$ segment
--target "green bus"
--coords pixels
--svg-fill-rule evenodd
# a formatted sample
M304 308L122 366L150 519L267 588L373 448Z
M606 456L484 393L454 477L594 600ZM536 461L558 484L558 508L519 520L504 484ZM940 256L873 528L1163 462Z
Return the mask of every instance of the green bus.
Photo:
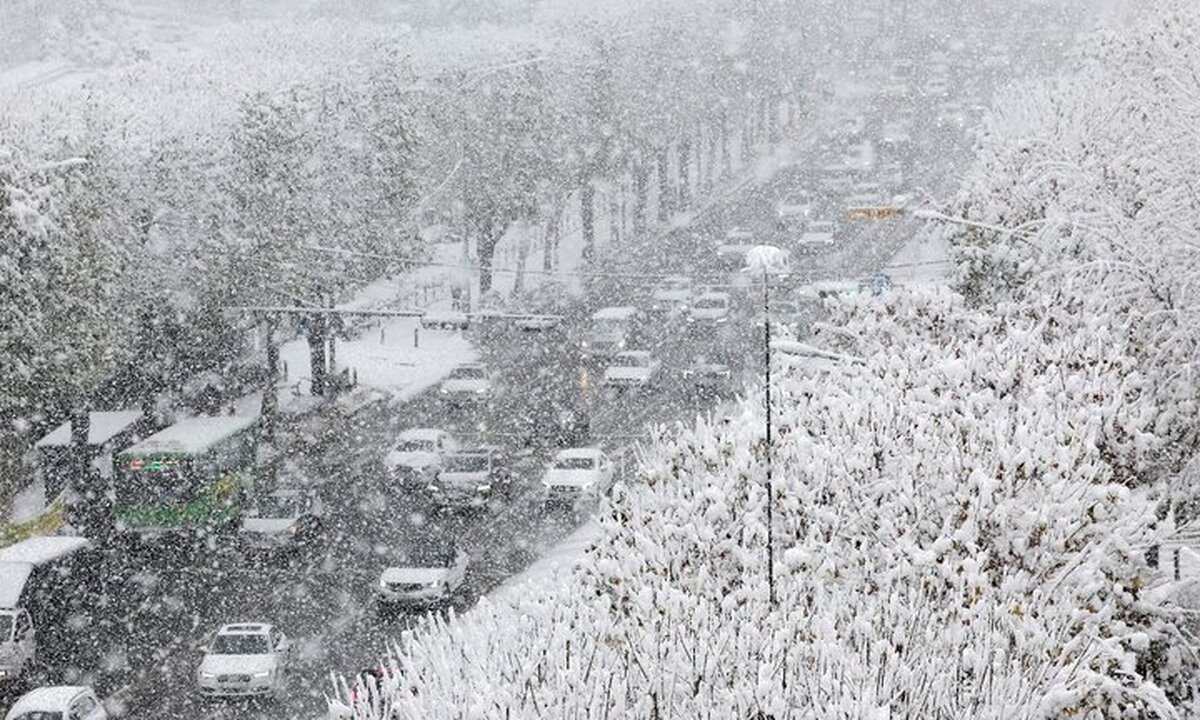
M243 501L253 489L256 473L258 416L203 416L182 420L123 451L117 456L114 481L114 510L118 531L147 537L161 534L206 533L236 522L241 515Z

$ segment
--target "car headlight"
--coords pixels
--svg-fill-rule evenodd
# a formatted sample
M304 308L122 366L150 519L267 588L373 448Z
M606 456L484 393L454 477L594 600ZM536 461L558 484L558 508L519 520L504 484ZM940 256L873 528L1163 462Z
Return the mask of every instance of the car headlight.
M261 671L252 673L252 678L257 679L261 679L269 677L273 671L269 670L265 671Z
M479 388L475 391L477 395L483 395L487 393L489 388L483 387Z
M210 672L201 671L199 674L199 677L206 680L215 679L217 674Z
M445 387L445 386L441 386L439 390L441 394L448 394L449 392L448 388Z

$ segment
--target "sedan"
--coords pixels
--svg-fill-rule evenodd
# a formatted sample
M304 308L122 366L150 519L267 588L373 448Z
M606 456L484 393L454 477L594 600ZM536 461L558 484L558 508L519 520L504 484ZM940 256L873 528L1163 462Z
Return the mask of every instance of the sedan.
M377 598L381 609L387 610L399 607L432 607L446 602L463 589L469 558L465 553L450 546L437 548L421 547L408 552L402 561L382 571L377 589Z
M440 385L440 393L443 398L453 402L468 402L486 399L491 393L493 388L492 375L486 365L479 363L468 363L455 368Z
M281 489L259 497L253 501L239 529L239 533L246 546L260 551L287 550L298 550L312 545L320 536L324 515L324 505L316 496L297 489Z
M607 387L646 387L653 381L660 367L660 361L655 358L647 351L625 351L617 354L611 365L606 369L603 382Z
M274 626L264 623L237 623L222 626L215 635L210 645L203 649L205 654L197 671L197 679L201 694L207 697L239 697L281 694L285 689L285 675L291 651L291 642Z
M61 720L66 717L72 720L106 720L109 716L105 708L91 688L84 686L50 686L33 689L19 698L5 716L5 720Z
M606 491L614 480L614 466L611 460L602 450L595 448L574 448L560 451L547 469L542 479L542 484L548 501L559 500L573 501L581 496L597 495Z

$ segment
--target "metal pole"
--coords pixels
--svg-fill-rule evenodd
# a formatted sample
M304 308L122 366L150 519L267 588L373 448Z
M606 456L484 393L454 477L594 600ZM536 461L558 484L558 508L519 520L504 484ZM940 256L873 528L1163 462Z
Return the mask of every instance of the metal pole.
M767 530L767 561L769 596L769 602L772 607L776 604L776 594L774 572L773 521L772 432L772 414L771 391L770 308L769 297L770 291L768 271L764 268L763 279L764 324L764 353L766 365L765 375L766 429L765 427L766 448Z

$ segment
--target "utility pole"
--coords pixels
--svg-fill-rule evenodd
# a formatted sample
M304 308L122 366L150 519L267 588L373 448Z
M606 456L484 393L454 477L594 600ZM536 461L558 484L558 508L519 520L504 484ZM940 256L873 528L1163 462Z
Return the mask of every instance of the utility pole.
M769 603L773 608L776 603L776 593L774 571L773 516L773 492L772 459L773 451L771 385L771 334L769 269L764 268L763 275L764 338L765 380L766 427L765 432L766 446L765 450L767 505L767 563L769 594Z
M279 373L279 345L276 338L278 315L271 313L267 313L265 326L267 371L262 390L261 414L263 419L263 428L265 439L269 442L274 440L278 402L277 388Z

